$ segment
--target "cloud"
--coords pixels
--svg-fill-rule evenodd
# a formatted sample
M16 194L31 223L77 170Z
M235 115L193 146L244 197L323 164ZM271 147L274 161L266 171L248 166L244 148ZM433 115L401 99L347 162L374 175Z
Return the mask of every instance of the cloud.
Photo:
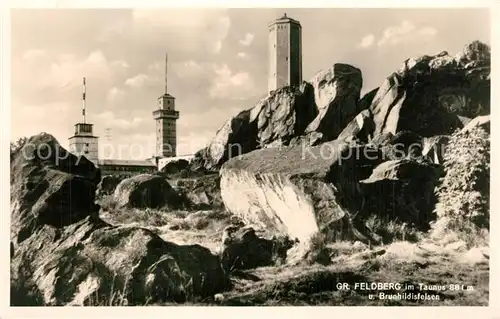
M240 44L244 46L250 46L254 39L254 34L250 33L246 33L245 38L239 41Z
M94 118L98 121L104 123L108 126L124 130L128 130L139 127L139 126L144 125L145 120L144 118L136 117L130 120L129 119L117 118L114 113L110 111L100 113L96 114L95 113Z
M382 36L377 43L378 47L385 45L393 45L412 40L412 41L424 39L435 36L438 30L428 26L421 28L417 28L414 24L407 20L404 20L400 25L394 26L389 27L385 29Z
M217 54L221 52L223 42L226 38L229 32L230 24L231 26L231 22L230 17L224 16L219 18L214 22L208 25L205 31L205 36L202 38L205 39L205 44L208 51L213 54Z
M128 63L126 61L120 60L115 61L111 62L111 66L114 67L120 68L127 69L130 67Z
M189 60L187 61L179 62L172 65L173 70L179 78L189 78L194 79L192 78L210 77L211 70L215 64L211 63L199 63L193 60Z
M227 36L231 25L231 21L225 9L187 9L173 8L167 10L145 9L135 9L132 13L132 20L139 33L145 33L150 34L152 30L157 33L161 33L162 31L175 30L184 37L182 42L200 44L211 54L217 54L222 51L223 43Z
M209 131L205 131L200 134L196 132L190 132L179 136L177 144L177 152L178 156L187 155L193 155L199 150L207 146L211 139L213 132Z
M437 34L437 30L435 28L429 27L424 27L417 32L422 35L433 36Z
M246 58L247 56L248 55L244 52L241 52L237 53L237 56L240 58Z
M358 43L358 47L365 48L371 47L375 41L375 37L373 34L369 34L362 38L359 44Z
M215 76L209 89L209 96L212 98L220 98L243 99L252 95L254 91L254 83L248 72L239 72L234 74L227 64L220 66L215 66L214 70Z
M113 103L123 100L123 99L125 96L125 91L116 87L113 87L108 91L107 96L107 101Z
M48 70L39 67L38 71L44 75L40 77L40 81L33 83L42 88L46 88L50 87L55 88L80 86L83 77L87 77L89 86L99 83L99 85L105 85L111 83L113 77L115 72L128 66L125 61L109 61L99 49L90 53L86 58L80 60L73 54L62 53L56 56L55 61L49 64Z
M206 62L200 63L190 60L174 64L173 69L177 76L182 79L189 79L191 83L202 81L206 81L208 88L207 93L210 98L215 98L242 99L248 97L253 96L255 92L255 82L248 72L241 71L239 72L233 72L227 64L219 64L211 62Z
M62 145L66 145L67 139L72 132L72 123L80 119L81 110L80 105L76 105L73 109L69 109L74 105L69 106L66 102L60 101L53 101L48 103L22 104L13 100L15 104L11 111L12 124L11 131L11 139L16 139L23 136L28 137L42 132L46 132L55 136ZM72 121L68 116L60 116L74 110L75 116Z
M36 60L46 55L46 53L44 50L38 49L30 49L32 50L28 50L23 53L22 58L24 60Z
M128 86L132 88L140 88L144 86L149 79L149 78L147 75L143 74L139 74L131 78L129 78L125 81L125 85Z

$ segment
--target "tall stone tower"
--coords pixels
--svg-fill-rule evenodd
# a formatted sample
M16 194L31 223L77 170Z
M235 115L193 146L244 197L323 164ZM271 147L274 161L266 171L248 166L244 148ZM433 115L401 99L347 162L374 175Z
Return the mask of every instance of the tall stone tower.
M276 20L269 24L269 63L268 86L270 92L285 86L300 84L302 81L302 61L301 26L300 22L288 17L285 12L284 16Z
M176 122L179 117L179 112L175 110L175 99L172 95L168 94L167 79L168 55L166 55L165 68L165 93L157 99L157 109L153 112L153 116L156 122L156 157L176 157L176 133Z
M74 135L69 138L69 144L70 152L78 156L82 155L92 162L96 165L98 164L98 137L93 135L93 124L86 123L86 82L84 76L83 81L82 108L82 122L75 124L75 131Z

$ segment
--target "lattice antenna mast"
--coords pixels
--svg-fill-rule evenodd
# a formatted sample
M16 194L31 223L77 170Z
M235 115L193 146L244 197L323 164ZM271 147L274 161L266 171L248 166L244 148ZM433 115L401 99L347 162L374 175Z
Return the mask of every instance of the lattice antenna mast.
M165 57L165 94L169 93L168 92L168 54L166 54Z
M86 107L86 79L87 78L83 77L83 81L82 98L82 112L83 122L85 125L86 121L86 113L85 115Z

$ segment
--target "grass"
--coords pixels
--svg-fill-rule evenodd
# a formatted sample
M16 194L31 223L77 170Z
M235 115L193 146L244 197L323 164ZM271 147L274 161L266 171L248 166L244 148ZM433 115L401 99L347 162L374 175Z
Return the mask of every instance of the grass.
M488 260L470 252L470 245L462 245L463 239L460 234L449 231L441 220L435 224L429 233L424 233L397 221L386 221L371 215L365 222L368 227L383 238L384 245L375 247L359 242L340 241L328 244L324 235L316 234L311 238L310 251L305 261L297 264L265 267L231 273L232 289L202 301L193 299L181 304L172 302L147 304L155 306L250 306L419 306L481 306L488 305L489 295L489 267ZM181 211L113 209L112 203L107 202L103 206L102 217L115 224L135 224L154 229L163 239L182 244L197 243L210 249L215 255L220 252L222 230L233 221L229 214L220 210L189 212ZM358 289L340 290L336 284L345 283L351 287L360 282L399 282L402 286L411 285L406 291L421 292L419 284L448 286L445 291L426 291L440 299L427 301L417 300L368 298L370 291ZM94 305L127 305L126 291L115 291L109 300ZM487 244L486 237L471 233L468 240L477 242L475 246ZM472 288L463 290L450 290L449 286L457 284ZM395 294L402 291L387 291Z
M423 305L427 306L456 305L487 305L489 293L489 267L487 263L465 264L456 262L462 255L435 251L423 261L417 259L398 258L390 247L349 255L346 250L344 255L337 259L329 266L300 264L296 266L268 267L247 271L252 280L235 279L235 289L224 294L224 298L219 304L232 306L237 305L287 306L313 305L320 306L368 306L395 305L404 306ZM371 291L354 289L354 284L364 282L401 283L402 287L401 293L406 285L413 285L414 292L421 292L419 284L430 285L434 284L448 286L445 291L427 292L438 296L439 300L435 301L407 300L369 300L368 295ZM473 290L451 290L449 286L457 284L473 287ZM345 282L352 288L344 291L336 286ZM413 290L408 287L407 292Z
M366 219L365 223L368 228L373 232L382 237L383 243L389 243L400 240L403 241L417 242L423 238L423 233L417 229L408 225L407 223L400 222L393 220L388 220L382 219L376 215L371 215Z

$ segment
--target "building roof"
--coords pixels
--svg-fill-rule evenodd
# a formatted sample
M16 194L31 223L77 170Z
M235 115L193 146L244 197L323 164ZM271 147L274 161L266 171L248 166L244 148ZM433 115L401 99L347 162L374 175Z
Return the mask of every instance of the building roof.
M170 99L175 99L175 97L168 93L165 93L163 94L157 98L159 99L165 97L172 98Z
M281 17L275 20L270 23L269 22L269 26L271 26L277 23L291 23L298 24L300 27L300 23L299 21L289 17L288 17L285 12L284 15Z
M76 134L75 134L71 136L67 139L79 138L83 138L81 137L88 138L93 138L98 139L99 137L92 135Z
M108 159L99 159L97 163L98 166L110 165L113 166L137 166L152 167L156 167L156 165L150 161L146 160L128 160Z

